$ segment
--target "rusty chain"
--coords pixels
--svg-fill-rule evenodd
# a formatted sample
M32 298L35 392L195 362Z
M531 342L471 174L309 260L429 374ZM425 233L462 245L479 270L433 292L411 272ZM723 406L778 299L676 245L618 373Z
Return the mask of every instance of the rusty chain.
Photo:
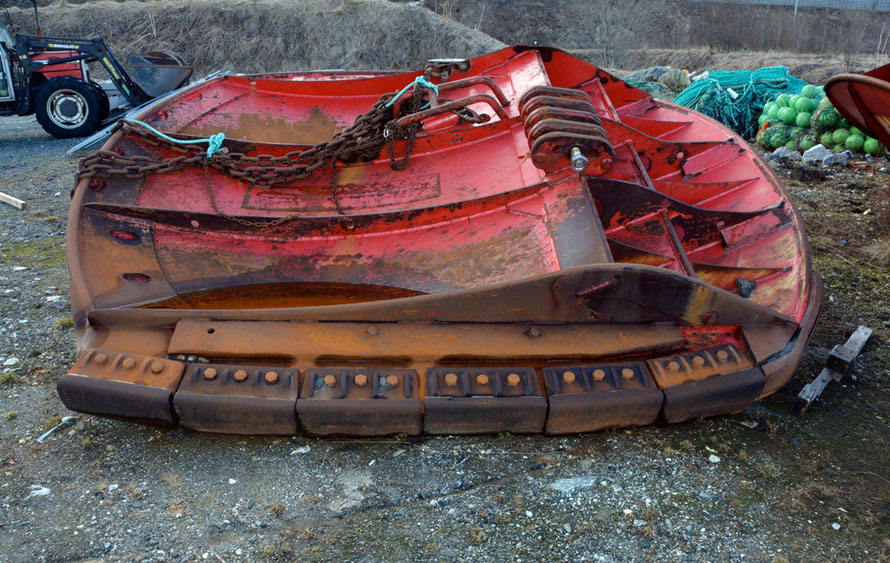
M338 133L330 140L315 145L306 150L292 151L282 156L264 155L251 156L237 152L222 151L207 159L203 148L176 144L159 137L150 131L130 122L120 121L113 130L138 135L150 146L178 152L179 156L160 158L136 155L126 156L115 151L101 150L80 160L75 179L119 177L135 179L154 174L178 171L190 166L204 166L210 176L208 167L212 167L224 174L262 188L291 183L311 176L315 170L329 166L338 160L352 162L377 158L385 145L393 168L400 171L407 165L420 123L398 126L393 111L387 104L396 95L391 93L382 96L369 111L358 116L350 127ZM417 86L408 101L402 105L401 113L405 115L418 111L423 103L424 89ZM394 143L398 140L406 140L406 152L400 159L395 156Z

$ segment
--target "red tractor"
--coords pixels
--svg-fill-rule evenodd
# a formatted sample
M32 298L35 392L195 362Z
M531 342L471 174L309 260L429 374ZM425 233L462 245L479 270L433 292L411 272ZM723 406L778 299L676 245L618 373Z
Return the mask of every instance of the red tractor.
M58 138L80 137L95 132L108 118L115 118L126 109L139 106L186 83L193 70L174 57L158 52L131 56L132 78L101 38L87 39L42 36L38 17L38 35L16 34L14 39L0 21L0 115L34 115L47 132ZM88 63L99 63L108 73L110 80L97 82L90 79ZM13 28L9 13L5 12L6 23Z

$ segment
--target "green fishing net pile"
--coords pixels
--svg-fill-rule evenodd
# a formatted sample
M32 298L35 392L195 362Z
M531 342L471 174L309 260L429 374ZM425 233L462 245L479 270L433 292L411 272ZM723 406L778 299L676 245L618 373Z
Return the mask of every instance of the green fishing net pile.
M787 67L781 66L760 68L754 71L744 70L730 71L720 70L710 71L707 78L696 80L675 99L674 103L694 110L720 121L747 139L753 138L759 127L758 120L763 111L764 105L784 93L798 93L807 85L805 81L790 75ZM729 89L736 93L735 98Z

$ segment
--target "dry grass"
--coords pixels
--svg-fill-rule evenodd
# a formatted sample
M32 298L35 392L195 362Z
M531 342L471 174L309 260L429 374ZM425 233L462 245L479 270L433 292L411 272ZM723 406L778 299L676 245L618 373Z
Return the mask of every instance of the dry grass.
M41 9L41 25L49 36L104 37L121 60L128 59L129 54L153 50L161 50L177 54L194 66L199 76L217 69L248 73L330 68L417 68L430 58L474 56L502 47L501 43L486 35L434 14L425 8L396 4L383 0L304 0L297 2L282 0L193 0L188 2L159 0L151 2L92 2L82 5L65 4ZM11 9L11 15L18 31L32 32L35 27L31 10Z
M631 69L659 65L664 65L692 70L723 69L727 70L754 69L767 66L788 66L791 74L812 83L820 84L835 74L848 72L843 55L839 53L797 53L786 51L750 51L728 52L707 47L697 47L677 50L669 49L640 49L629 52L627 68ZM885 63L886 57L875 55L862 55L857 58L858 65L853 71L862 72Z
M549 44L569 49L591 50L590 60L608 65L627 65L624 49L653 48L678 50L701 48L723 51L783 51L799 53L833 53L842 59L846 72L861 64L860 55L887 50L885 14L863 11L802 8L795 13L791 7L696 2L688 0L627 0L623 2L608 0L513 0L509 2L489 0L425 0L424 5L442 15L484 32L506 43Z
M874 262L880 265L890 267L890 239L885 238L876 241L868 245L864 249L865 253L874 260Z
M473 56L515 43L555 45L607 68L632 69L659 64L696 70L753 68L776 65L788 65L793 74L816 84L839 72L866 70L878 65L882 58L836 47L838 40L849 46L851 33L864 36L857 45L869 51L871 27L880 24L849 11L814 14L803 11L797 27L799 35L815 39L806 26L820 31L818 45L799 41L753 38L746 27L732 24L763 8L733 8L737 13L707 16L714 7L666 0L634 0L618 3L601 0L571 0L555 3L544 0L516 0L509 3L471 0L426 0L424 7L381 0L229 0L153 1L62 0L58 4L41 8L41 24L48 35L105 38L125 64L132 53L161 50L177 54L194 66L198 76L217 70L251 73L328 68L419 68L429 58ZM12 8L11 12L17 31L33 32L35 26L31 10ZM774 10L757 31L782 23L786 11ZM720 30L718 41L701 31ZM819 48L829 54L800 53Z

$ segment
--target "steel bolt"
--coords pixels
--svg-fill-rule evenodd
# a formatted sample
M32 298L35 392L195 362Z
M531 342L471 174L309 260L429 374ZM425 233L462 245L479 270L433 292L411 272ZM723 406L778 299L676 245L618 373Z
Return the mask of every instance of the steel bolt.
M580 173L584 171L588 167L589 163L587 158L581 151L579 147L573 147L571 150L571 166L573 170Z
M675 361L670 361L672 362L669 362L667 367L672 371L679 371L681 366L680 366L679 362Z
M128 369L132 369L135 365L136 361L132 358L126 358L122 361L121 365L125 368Z
M602 369L595 369L593 373L593 378L597 381L601 381L605 378L606 372Z
M718 350L716 353L716 357L718 360L722 362L727 360L729 356L728 352L724 350Z
M621 370L621 374L624 379L629 380L633 378L635 374L634 370L630 368L624 368Z
M521 376L515 373L510 373L507 378L507 381L509 385L514 387L519 385L521 381Z
M542 333L541 329L537 327L531 327L527 332L528 336L535 338L540 337Z
M692 358L692 362L696 367L700 367L704 366L705 362L705 359L701 356L696 355Z
M102 353L97 353L93 358L94 361L99 364L104 364L107 360L108 359L106 354Z
M265 381L269 384L274 384L278 382L279 378L279 376L277 372L273 371L270 371L265 374Z
M336 383L337 379L335 375L329 374L325 376L324 377L324 381L325 385L329 386L333 386Z
M570 384L576 381L576 375L574 372L570 371L566 371L562 374L563 380L566 384Z
M394 375L390 375L386 377L386 383L390 386L397 386L399 382L398 376Z
M152 372L156 374L160 374L164 369L164 364L161 362L156 361L151 364L150 368Z
M454 386L456 385L458 381L458 377L456 374L452 373L447 373L444 378L446 385L450 386Z
M239 382L246 380L247 376L247 372L244 370L237 370L233 375L234 379Z
M354 379L356 385L360 387L364 387L367 383L368 381L368 377L367 375L362 373L363 374L357 374Z
M488 385L489 381L489 376L483 373L476 376L476 380L478 384L483 386Z
M379 330L377 327L371 326L366 329L366 333L371 336L375 336L379 334Z
M209 380L213 380L217 375L218 373L216 369L214 368L208 368L204 370L204 375L205 379Z
M710 311L702 314L702 322L705 324L714 324L718 321L719 317L719 313L716 311Z

